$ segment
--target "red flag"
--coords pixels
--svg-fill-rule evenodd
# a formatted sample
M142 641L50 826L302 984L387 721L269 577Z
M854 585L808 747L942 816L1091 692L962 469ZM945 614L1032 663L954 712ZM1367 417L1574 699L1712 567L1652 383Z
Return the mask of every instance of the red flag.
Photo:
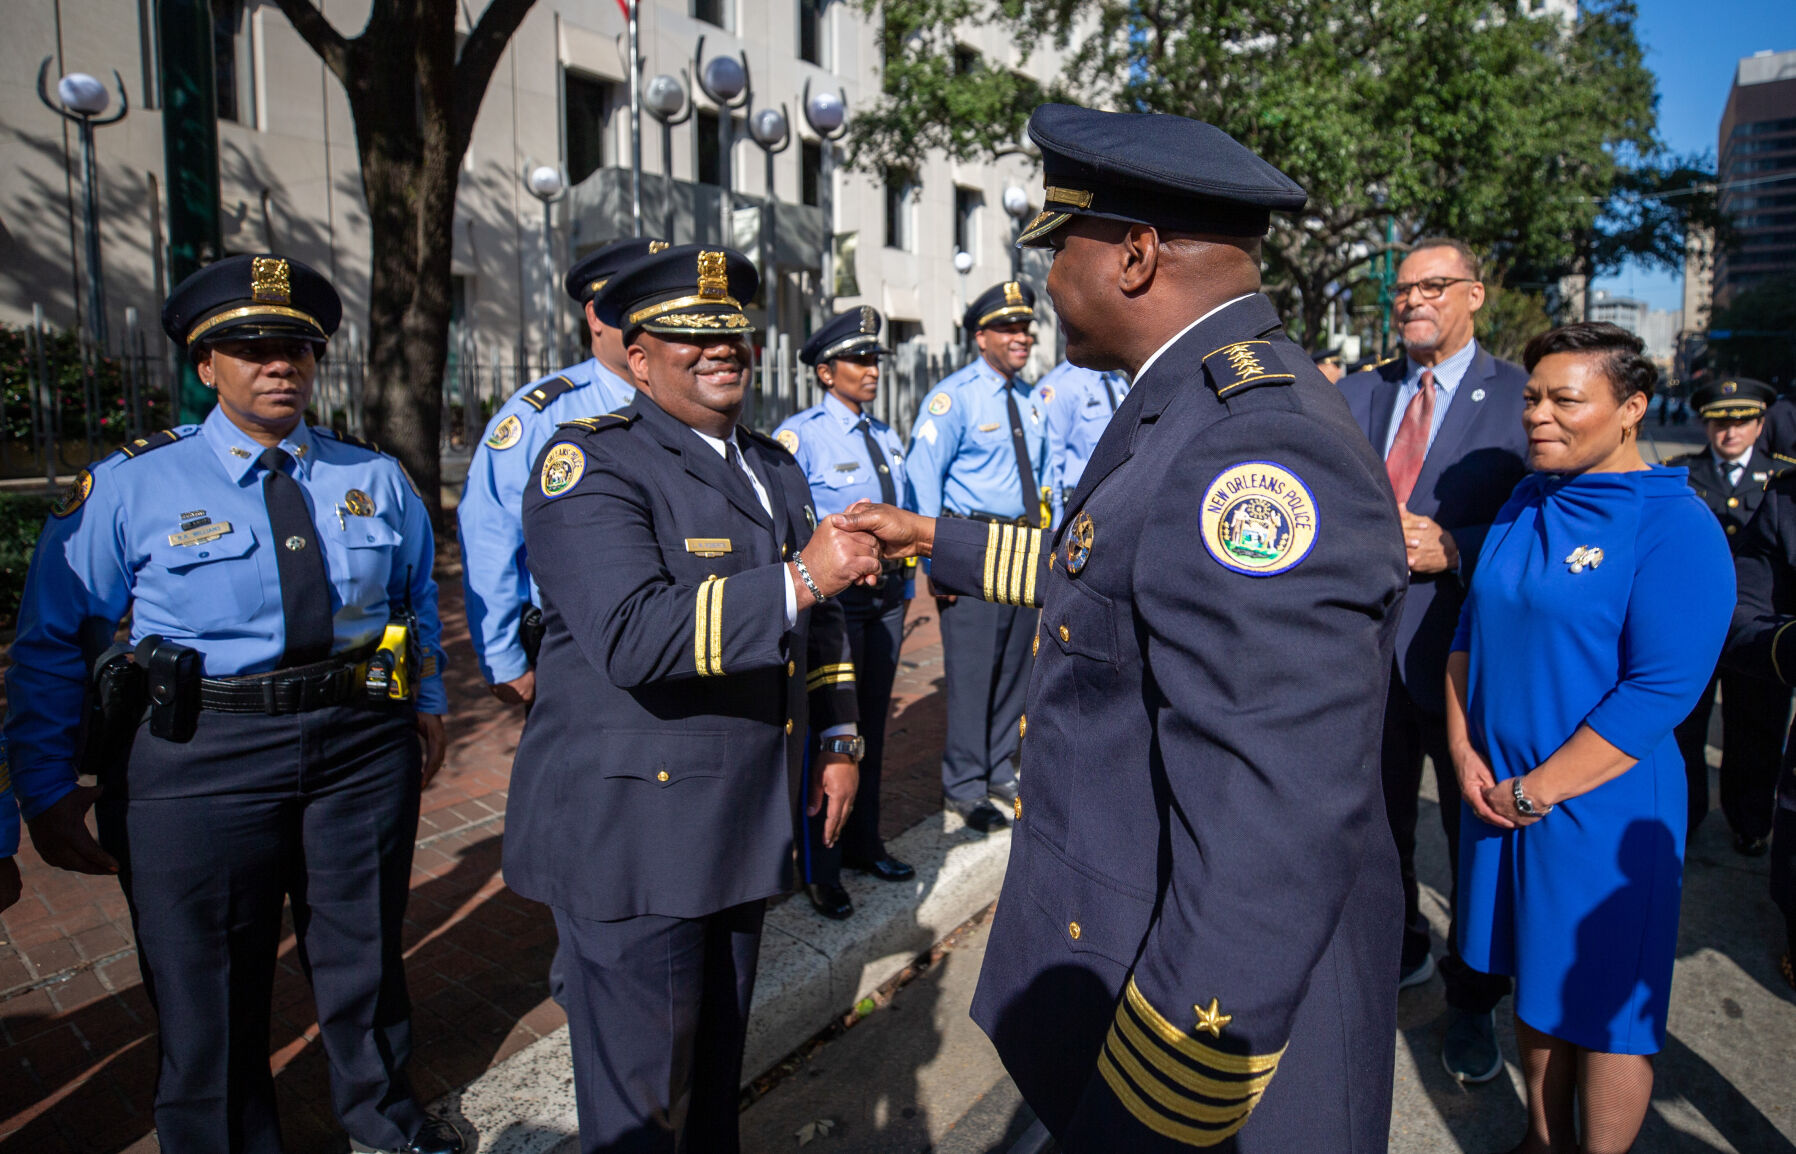
M632 8L631 0L617 0L617 3L626 20L631 19L632 15L631 6Z

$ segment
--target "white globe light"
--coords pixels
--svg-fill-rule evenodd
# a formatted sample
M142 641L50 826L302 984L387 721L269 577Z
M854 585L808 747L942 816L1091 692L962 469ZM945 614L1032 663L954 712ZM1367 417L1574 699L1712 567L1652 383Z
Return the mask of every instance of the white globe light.
M528 174L527 183L531 191L539 197L553 197L562 192L564 187L561 173L556 167L544 165L535 168Z
M683 85L676 77L666 74L659 74L652 78L645 87L643 97L645 104L651 112L664 118L677 114L684 105L686 97Z
M57 89L60 101L68 110L85 115L97 115L104 112L109 106L109 94L101 81L92 75L81 73L72 73L60 79Z
M703 72L705 86L714 97L727 102L739 96L745 88L747 81L743 67L735 57L718 56L706 63Z
M1008 186L1002 194L1002 205L1006 212L1013 217L1020 218L1028 213L1030 207L1027 193L1022 188L1015 186Z
M788 131L786 116L777 108L766 108L757 112L751 119L750 128L755 140L763 146L772 147L784 140Z
M956 250L953 259L953 263L957 272L964 274L970 271L975 263L975 259L971 253L963 250Z
M823 91L810 96L807 107L807 115L814 128L823 133L832 132L841 126L845 120L846 110L840 95L834 92Z

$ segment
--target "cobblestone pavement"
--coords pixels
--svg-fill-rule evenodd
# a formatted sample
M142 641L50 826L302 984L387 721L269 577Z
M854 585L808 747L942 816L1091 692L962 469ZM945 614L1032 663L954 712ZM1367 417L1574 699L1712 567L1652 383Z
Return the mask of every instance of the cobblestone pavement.
M413 1079L420 1098L429 1102L564 1024L562 1011L547 997L546 975L555 940L547 909L520 898L503 886L499 872L506 790L522 717L487 694L478 674L463 615L459 566L450 547L438 560L451 706L448 762L423 799L405 941L407 972L414 1004ZM25 896L0 918L0 1150L52 1154L155 1150L150 1109L156 1070L155 1025L140 979L128 912L116 881L49 869L32 852L28 839L20 854ZM881 828L892 837L940 807L939 760L944 720L939 639L932 600L914 603L889 729ZM289 932L283 938L275 987L271 1053L287 1148L294 1154L334 1154L347 1146L329 1105L328 1080L310 995Z

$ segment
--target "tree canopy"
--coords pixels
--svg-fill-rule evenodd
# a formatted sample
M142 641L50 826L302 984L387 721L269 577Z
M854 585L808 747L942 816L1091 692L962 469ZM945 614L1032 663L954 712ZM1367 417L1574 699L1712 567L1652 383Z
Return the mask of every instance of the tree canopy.
M852 126L851 161L862 167L914 161L933 148L967 161L1017 150L1032 106L1048 98L1113 109L1175 113L1215 124L1295 178L1311 195L1304 214L1276 220L1265 247L1268 290L1314 339L1332 300L1343 302L1372 275L1389 217L1399 246L1427 234L1457 235L1488 256L1493 279L1539 290L1571 272L1602 275L1632 256L1671 266L1681 263L1684 220L1712 203L1701 161L1667 156L1657 137L1654 77L1644 66L1631 0L1594 0L1572 21L1526 14L1528 6L1461 0L878 0L861 1L883 17L884 96ZM976 23L999 27L1013 38L1019 59L973 67L955 31ZM1048 49L1060 56L1055 74L1038 82L1019 69Z

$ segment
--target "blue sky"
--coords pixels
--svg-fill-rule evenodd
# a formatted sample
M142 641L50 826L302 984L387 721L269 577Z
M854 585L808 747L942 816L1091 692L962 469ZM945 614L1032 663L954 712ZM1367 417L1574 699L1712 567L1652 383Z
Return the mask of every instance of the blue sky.
M1796 50L1796 0L1638 0L1640 38L1647 50L1646 64L1658 76L1660 132L1674 152L1714 152L1718 128L1738 59L1762 50ZM1653 308L1681 308L1681 275L1631 267L1597 284L1597 288L1646 300Z

